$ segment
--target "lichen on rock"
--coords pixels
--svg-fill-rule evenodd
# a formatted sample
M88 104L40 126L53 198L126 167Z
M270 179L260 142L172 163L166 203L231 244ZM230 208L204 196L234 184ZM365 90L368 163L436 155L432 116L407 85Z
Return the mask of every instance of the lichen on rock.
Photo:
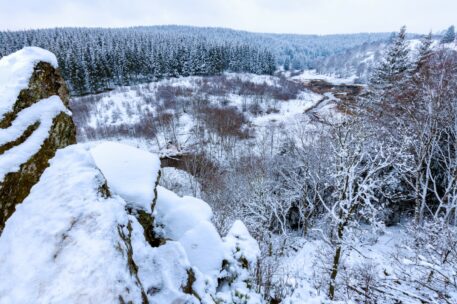
M76 143L76 129L71 117L67 112L61 112L53 117L51 126L48 131L48 135L38 148L36 153L30 156L28 160L20 165L16 170L12 170L0 178L0 235L4 227L6 220L12 215L16 208L28 195L31 189L38 181L43 172L49 165L49 160L54 157L56 150L67 146ZM17 95L16 101L11 110L0 116L0 131L6 132L13 127L13 123L21 112L44 99L54 96L58 96L63 104L63 108L68 108L69 102L69 95L68 90L58 68L56 68L49 62L40 61L35 64L30 75L22 75L29 78L28 87L20 90ZM19 148L39 129L41 121L39 120L29 121L27 129L14 140L0 144L0 159L8 154L8 151L14 148ZM1 85L14 87L15 84L2 83ZM2 73L7 70L4 63ZM1 59L7 62L8 56ZM6 101L0 99L0 103Z

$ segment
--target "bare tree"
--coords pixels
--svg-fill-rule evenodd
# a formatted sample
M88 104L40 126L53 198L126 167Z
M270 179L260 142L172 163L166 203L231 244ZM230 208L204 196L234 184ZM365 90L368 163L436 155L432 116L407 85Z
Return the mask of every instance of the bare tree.
M330 197L323 197L319 193L318 197L320 202L327 212L327 216L330 222L330 237L326 240L334 249L328 293L329 299L335 299L336 281L341 260L345 250L350 249L358 240L355 233L361 222L365 221L376 231L383 227L382 217L380 216L383 206L377 194L381 191L383 184L391 182L392 174L391 168L396 162L395 153L381 144L368 142L369 134L365 134L361 125L351 121L335 127L333 134L334 170L331 181L332 193Z

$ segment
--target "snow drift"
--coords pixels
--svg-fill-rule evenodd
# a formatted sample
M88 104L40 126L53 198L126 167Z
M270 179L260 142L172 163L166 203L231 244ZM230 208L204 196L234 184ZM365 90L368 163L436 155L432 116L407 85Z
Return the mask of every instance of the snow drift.
M0 280L0 303L113 303L117 302L150 303L216 303L232 303L242 296L242 303L260 303L260 297L249 289L250 274L248 266L253 264L260 250L241 222L236 222L226 238L222 239L211 222L212 210L204 201L190 197L180 197L164 188L156 186L160 168L157 156L125 145L112 143L102 143L97 145L75 145L59 150L32 191L7 222L0 240L0 274L4 279ZM154 236L163 240L159 246L151 246L146 237L145 228L152 229ZM140 212L155 219L154 227L145 226L140 216Z

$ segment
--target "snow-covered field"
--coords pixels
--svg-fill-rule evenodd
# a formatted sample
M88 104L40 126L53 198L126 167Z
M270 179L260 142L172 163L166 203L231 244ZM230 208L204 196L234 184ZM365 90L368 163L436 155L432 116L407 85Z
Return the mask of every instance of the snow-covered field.
M354 75L353 75L349 77L343 78L330 75L325 75L319 74L314 70L305 70L300 74L296 76L292 76L291 78L295 80L305 81L316 80L324 80L331 83L338 84L353 84L355 79L358 78Z

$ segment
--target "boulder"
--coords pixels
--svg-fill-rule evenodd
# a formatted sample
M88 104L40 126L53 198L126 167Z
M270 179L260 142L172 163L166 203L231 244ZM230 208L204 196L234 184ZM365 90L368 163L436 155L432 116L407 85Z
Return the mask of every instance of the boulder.
M30 47L0 59L0 165L1 169L0 174L0 235L4 227L6 220L12 215L16 208L28 195L32 187L37 183L45 169L49 166L49 160L54 157L57 149L76 143L76 129L68 110L69 100L68 90L58 68L56 59L54 55L42 49Z

